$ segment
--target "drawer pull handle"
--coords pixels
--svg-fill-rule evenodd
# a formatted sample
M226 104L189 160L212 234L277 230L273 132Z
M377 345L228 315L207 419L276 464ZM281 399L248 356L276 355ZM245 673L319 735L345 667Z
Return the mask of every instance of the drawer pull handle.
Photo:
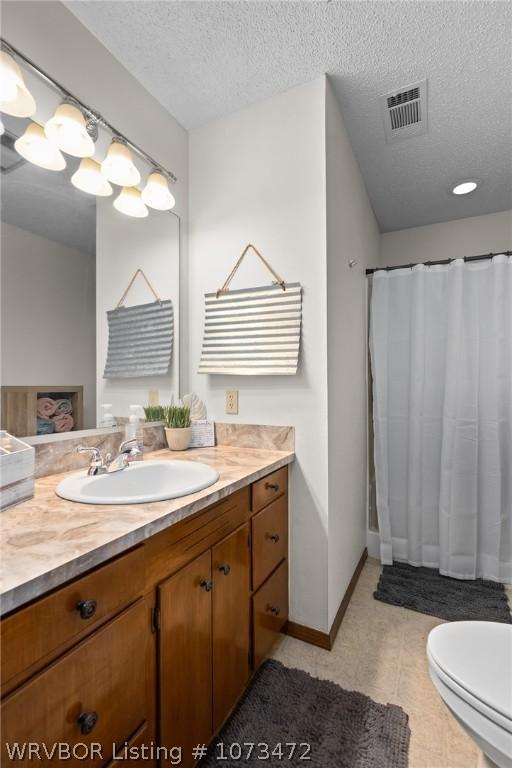
M266 482L265 485L265 489L269 489L274 491L277 492L279 491L279 484L277 483L272 483Z
M91 618L95 614L97 606L97 602L94 600L82 600L77 603L76 607L79 612L81 618L85 620Z
M231 570L231 566L227 563L225 563L220 565L219 564L218 569L219 571L224 573L224 575L228 575L229 574Z
M86 713L81 713L78 719L78 725L79 723L81 733L84 735L90 734L94 728L98 720L98 716L96 712L90 712Z
M213 583L211 579L202 579L200 583L200 587L203 588L206 592L210 592L211 591L213 587Z
M272 541L272 542L277 543L279 542L280 538L279 534L275 533L273 534L267 534L266 537Z
M276 606L267 605L267 611L271 613L272 615L277 616L280 614L280 608Z

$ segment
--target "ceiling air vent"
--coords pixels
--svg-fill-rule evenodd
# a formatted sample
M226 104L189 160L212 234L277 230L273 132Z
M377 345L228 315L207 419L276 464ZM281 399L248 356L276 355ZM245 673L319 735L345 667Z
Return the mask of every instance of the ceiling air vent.
M427 81L423 80L387 94L381 97L381 109L384 122L385 133L387 142L419 135L426 133L428 128L427 117Z

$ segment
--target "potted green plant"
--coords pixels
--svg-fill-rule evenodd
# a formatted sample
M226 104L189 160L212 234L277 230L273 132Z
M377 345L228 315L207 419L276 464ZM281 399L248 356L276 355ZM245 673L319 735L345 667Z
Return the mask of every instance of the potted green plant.
M189 447L191 440L191 424L190 411L189 407L169 406L164 409L165 432L169 449L177 451L185 450Z
M146 423L150 423L154 422L165 421L165 407L160 405L152 406L149 405L144 407Z

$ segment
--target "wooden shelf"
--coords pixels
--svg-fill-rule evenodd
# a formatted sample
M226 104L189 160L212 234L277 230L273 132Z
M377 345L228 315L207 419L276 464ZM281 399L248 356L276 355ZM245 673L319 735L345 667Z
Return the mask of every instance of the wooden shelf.
M83 386L42 385L32 386L1 386L1 428L18 437L25 437L37 434L37 398L45 396L51 397L55 400L66 396L71 402L73 410L72 414L74 422L73 432L83 429Z

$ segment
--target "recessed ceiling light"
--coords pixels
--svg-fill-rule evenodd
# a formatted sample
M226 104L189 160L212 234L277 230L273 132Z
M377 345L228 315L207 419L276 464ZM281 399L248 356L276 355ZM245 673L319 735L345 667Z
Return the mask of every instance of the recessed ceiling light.
M478 187L479 183L477 180L466 180L459 183L452 188L452 194L457 195L465 195L470 193L474 191Z

